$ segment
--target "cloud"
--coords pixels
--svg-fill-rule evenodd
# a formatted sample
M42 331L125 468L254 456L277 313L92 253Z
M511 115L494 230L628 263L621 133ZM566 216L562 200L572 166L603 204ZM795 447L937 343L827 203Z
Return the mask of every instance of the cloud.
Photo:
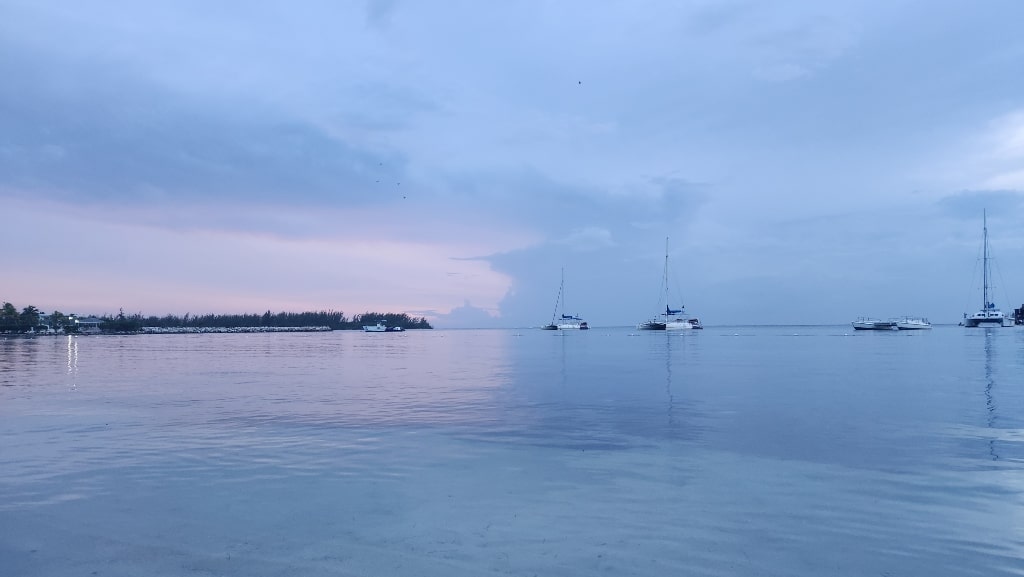
M793 63L785 62L763 66L755 70L754 74L757 78L774 82L783 82L793 80L809 74L809 69Z
M1016 110L996 119L993 123L992 138L994 142L994 156L1005 159L1017 161L1024 159L1024 110Z
M454 307L449 312L435 315L437 328L495 328L510 325L507 320L503 323L501 317L486 309L475 307L467 299L462 306Z
M368 23L373 26L381 27L386 25L391 17L398 3L398 0L367 0L366 14Z
M390 192L405 175L404 162L398 154L360 148L308 125L284 118L262 118L255 109L230 109L171 94L136 79L101 74L99 83L85 83L73 92L54 88L30 71L31 65L14 61L10 56L0 60L0 71L10 82L0 92L0 107L8 112L0 117L0 168L6 185L30 189L36 194L57 195L74 202L100 202L120 204L198 202L210 198L260 204L286 198L289 204L354 205L376 204L384 191ZM34 94L32 99L23 98L24 91Z
M1024 169L1019 168L1024 164L1024 110L1014 110L991 121L987 134L983 138L983 145L981 163L990 174L983 178L981 185L987 188L1018 189L1024 191Z
M1019 215L1024 207L1024 191L1002 190L975 190L973 191L964 191L942 198L938 203L944 214L959 219L975 220L979 218L984 210L994 217L1001 215Z
M610 231L597 227L587 227L580 229L575 229L568 235L563 238L557 239L552 242L567 246L575 251L590 251L610 247L615 245Z
M867 294L878 303L923 300L938 308L956 300L950 263L969 262L976 244L978 208L990 208L1001 252L1013 257L1024 159L1022 149L1020 5L999 1L988 10L898 2L885 5L729 2L621 4L541 3L431 5L384 0L353 3L210 5L196 2L101 0L84 9L14 0L0 24L0 194L11 220L57 222L68 232L39 240L34 260L9 261L12 295L48 291L46 279L77 264L98 296L103 281L154 296L161 281L174 288L162 302L322 302L341 308L393 307L523 326L546 322L565 268L567 304L597 326L646 319L659 290L666 236L687 306L710 323L761 316L803 322L866 313L855 301ZM188 279L176 278L132 251L146 250ZM71 263L55 241L83 249ZM123 252L131 254L131 271L112 265Z

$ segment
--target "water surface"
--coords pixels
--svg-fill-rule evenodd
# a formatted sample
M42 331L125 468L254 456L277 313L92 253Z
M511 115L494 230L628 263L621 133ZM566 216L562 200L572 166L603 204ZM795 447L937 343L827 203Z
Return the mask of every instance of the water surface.
M582 575L1024 575L1024 330L939 327L927 332L855 333L847 327L713 327L680 335L612 329L560 333L535 330L423 331L400 334L324 333L97 336L0 340L0 564L5 575Z

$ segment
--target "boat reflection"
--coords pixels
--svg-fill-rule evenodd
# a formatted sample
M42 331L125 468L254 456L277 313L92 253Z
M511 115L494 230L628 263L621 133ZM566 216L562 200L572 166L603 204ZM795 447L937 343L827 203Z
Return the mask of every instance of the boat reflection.
M994 329L990 328L986 328L984 337L985 365L984 371L985 377L985 386L984 391L986 400L987 422L988 428L993 430L989 439L989 454L992 460L996 461L1000 458L996 448L996 434L995 430L997 427L997 408L993 391L996 385L993 370L993 361L996 354L994 341L996 337L993 334Z
M668 425L671 426L675 424L673 412L674 408L674 400L672 388L672 338L666 338L666 383L667 405L667 411Z
M78 371L78 341L76 337L69 335L67 337L67 372L69 383L69 389L73 391L77 389Z

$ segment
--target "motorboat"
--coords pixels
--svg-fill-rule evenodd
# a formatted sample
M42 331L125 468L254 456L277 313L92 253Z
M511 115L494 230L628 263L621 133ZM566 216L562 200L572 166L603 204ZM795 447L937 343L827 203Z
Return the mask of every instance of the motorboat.
M927 318L919 317L904 317L896 321L896 326L898 330L924 330L933 328Z
M364 332L402 332L405 330L400 326L395 326L393 327L387 326L386 321L381 320L374 325L363 325L362 328Z
M883 321L878 319L867 317L860 317L851 323L855 330L874 330L878 331L883 330L897 330L897 322L894 320Z
M637 325L637 330L658 330L663 331L667 329L666 323L655 319L652 319L647 321L642 322Z

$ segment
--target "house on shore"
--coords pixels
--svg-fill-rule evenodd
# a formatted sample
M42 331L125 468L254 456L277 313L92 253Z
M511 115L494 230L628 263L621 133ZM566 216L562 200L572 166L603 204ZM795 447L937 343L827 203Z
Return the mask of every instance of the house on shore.
M103 321L99 318L94 316L82 317L75 317L72 315L68 317L73 320L74 324L77 328L77 332L83 334L99 333L100 331L99 325Z

